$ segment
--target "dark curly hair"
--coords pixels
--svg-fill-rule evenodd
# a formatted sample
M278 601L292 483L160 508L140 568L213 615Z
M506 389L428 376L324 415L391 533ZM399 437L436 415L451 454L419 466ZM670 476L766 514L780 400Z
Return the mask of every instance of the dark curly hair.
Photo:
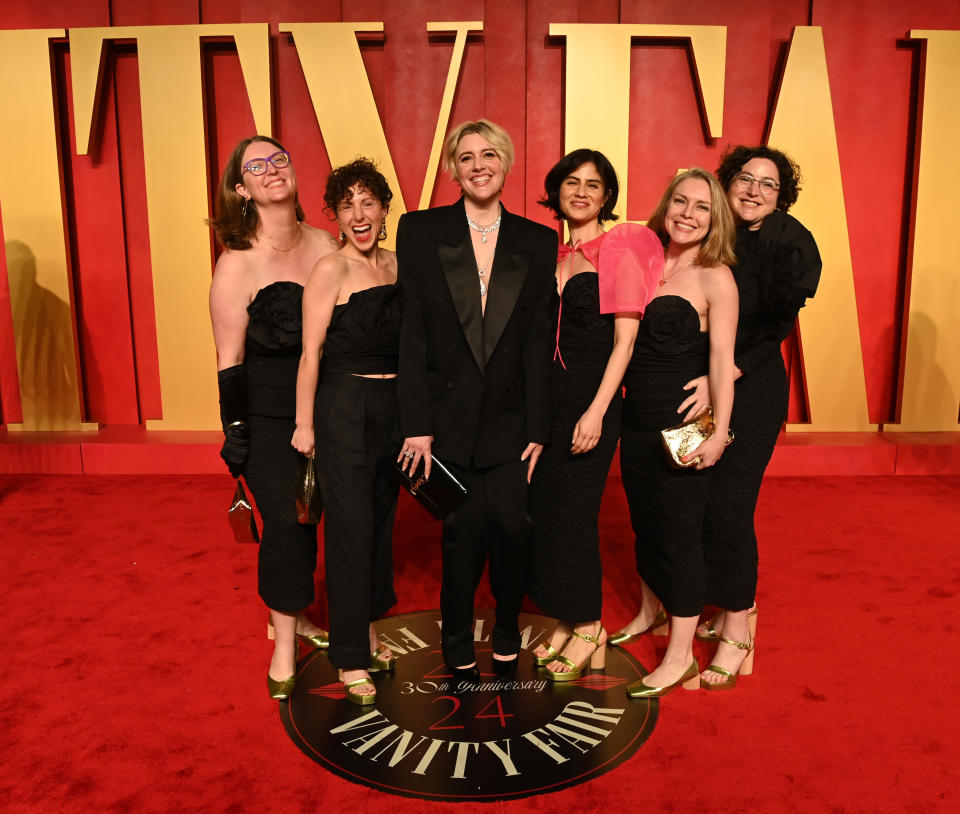
M384 208L388 208L393 196L387 181L371 160L364 157L359 157L353 161L332 170L327 179L324 199L328 212L335 217L339 205L344 201L349 201L352 197L351 187L358 185L375 197Z
M716 175L725 191L729 190L735 176L739 174L745 164L754 158L764 158L774 163L778 169L780 187L778 193L776 208L785 212L795 203L801 190L802 179L799 166L781 151L764 146L752 146L736 145L729 148L722 156Z
M206 222L214 229L217 240L224 249L243 250L251 248L252 244L251 240L256 234L260 224L260 219L256 203L251 199L247 199L247 206L243 207L243 199L236 190L237 184L242 184L243 172L242 159L246 150L252 143L267 142L282 151L286 151L285 147L277 141L267 136L255 135L239 142L229 157L218 185L215 203L215 217ZM305 215L296 197L294 202L297 222L305 221Z
M609 195L598 216L599 221L617 220L618 216L613 213L618 198L619 186L616 172L609 160L601 152L587 148L581 148L570 153L560 160L548 173L544 182L545 196L537 202L552 211L558 220L564 220L559 201L560 190L564 180L583 164L590 163L594 164L603 180L605 192Z

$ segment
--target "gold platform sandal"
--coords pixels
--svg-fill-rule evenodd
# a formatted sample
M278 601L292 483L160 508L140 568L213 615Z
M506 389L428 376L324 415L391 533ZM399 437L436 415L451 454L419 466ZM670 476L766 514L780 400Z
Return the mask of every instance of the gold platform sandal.
M731 690L735 687L739 675L751 675L753 671L753 665L755 646L755 639L750 635L748 644L720 637L720 641L725 642L741 650L747 650L746 655L737 671L732 673L712 663L705 669L725 676L724 680L720 682L710 682L700 679L700 685L704 690L713 691Z
M545 643L541 643L548 655L546 656L537 656L534 652L533 656L534 664L538 667L543 667L559 658L560 654L552 645L552 641L549 641ZM561 652L570 638L568 634L560 646ZM555 632L560 626L560 622L551 634L551 640Z
M548 679L555 682L566 682L573 681L581 677L588 662L591 670L603 670L605 666L605 651L604 646L607 639L602 623L596 636L580 633L575 630L571 634L595 646L593 651L586 656L580 664L576 664L561 654L556 656L554 660L558 661L568 667L569 671L557 672L547 667L546 672Z
M356 689L364 685L375 686L373 680L368 676L367 676L348 682L344 682L343 685L346 698L352 703L363 706L375 704L376 700L376 692L368 694L356 693ZM339 671L340 680L343 681L343 670Z
M380 644L372 654L371 652L369 671L392 671L395 667L398 658L392 653L387 645ZM391 655L385 656L386 652Z
M719 641L722 635L716 631L716 623L722 617L723 612L720 613L703 623L702 627L706 630L701 634L699 625L695 635L698 640L707 641ZM747 618L748 630L750 634L751 638L755 638L757 625L757 608L755 604L748 613Z
M627 695L631 698L638 699L663 697L681 685L685 690L696 690L700 687L699 666L695 657L691 664L679 679L671 684L660 687L655 687L644 684L642 678L627 687Z
M638 639L642 636L649 632L658 636L667 636L669 631L668 618L665 610L662 606L651 623L641 631L631 634L621 631L611 636L608 640L608 644L612 646L622 646Z

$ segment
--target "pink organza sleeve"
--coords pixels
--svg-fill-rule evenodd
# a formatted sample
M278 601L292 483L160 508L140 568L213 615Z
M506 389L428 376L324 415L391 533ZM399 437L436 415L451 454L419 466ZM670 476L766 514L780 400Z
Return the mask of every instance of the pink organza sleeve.
M627 223L616 226L607 234L600 247L597 265L599 285L599 303L601 313L612 313L626 311L642 313L654 295L663 270L663 247L657 235L645 226Z

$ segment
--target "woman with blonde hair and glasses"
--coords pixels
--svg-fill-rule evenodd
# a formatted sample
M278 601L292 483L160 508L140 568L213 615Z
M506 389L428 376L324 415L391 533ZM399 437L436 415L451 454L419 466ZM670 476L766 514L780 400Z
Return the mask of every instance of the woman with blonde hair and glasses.
M690 690L700 686L699 666L691 648L706 593L706 568L703 546L703 522L711 486L713 466L723 454L728 435L734 392L734 344L737 323L738 293L728 265L733 262L733 220L723 190L711 174L695 167L673 178L647 225L664 244L664 266L657 290L640 323L633 354L625 379L626 394L621 437L621 467L636 543L637 566L647 594L655 595L670 615L670 640L660 666L628 688L630 698L661 697L681 685ZM715 433L687 456L688 468L675 468L668 463L659 432L677 423L677 407L685 399L684 387L692 378L707 373L715 420ZM620 645L659 622L659 603L650 602L650 619L636 620L615 638Z

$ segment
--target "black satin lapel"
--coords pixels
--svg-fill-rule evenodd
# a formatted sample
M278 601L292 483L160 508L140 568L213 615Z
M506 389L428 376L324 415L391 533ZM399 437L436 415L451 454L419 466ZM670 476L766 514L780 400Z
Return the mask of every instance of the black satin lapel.
M510 252L508 246L498 245L493 265L488 295L488 300L484 314L484 358L489 360L500 338L514 309L530 268L530 254Z
M476 269L476 262L469 234L467 233L464 241L455 247L442 243L437 244L437 253L445 274L450 292L466 339L480 370L484 370L483 341L484 328L480 297L479 279Z

